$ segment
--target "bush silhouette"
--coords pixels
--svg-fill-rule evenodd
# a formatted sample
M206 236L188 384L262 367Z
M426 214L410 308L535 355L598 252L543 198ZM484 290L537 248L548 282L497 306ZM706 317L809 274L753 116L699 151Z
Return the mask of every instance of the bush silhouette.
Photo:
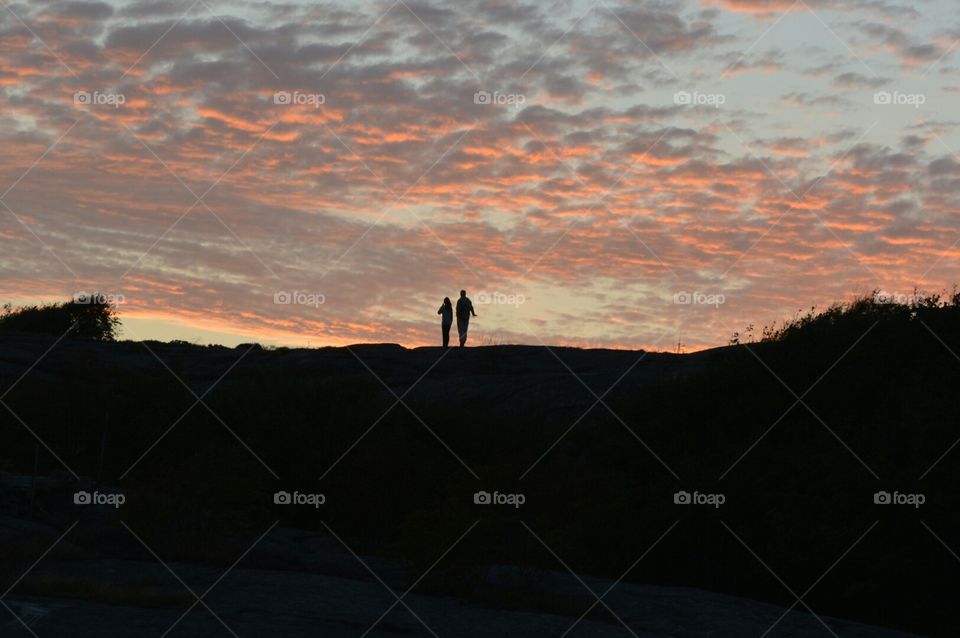
M960 312L960 293L955 288L951 295L915 293L900 300L877 289L848 303L834 303L822 311L814 307L808 311L780 324L765 325L762 329L759 340L754 337L754 325L750 325L742 332L734 332L728 345L739 345L752 343L793 342L830 340L838 343L860 334L872 324L903 329L914 323L927 321L948 322L955 320Z
M57 336L65 335L99 341L114 341L120 322L115 309L103 295L94 295L69 301L45 305L25 306L14 308L6 304L0 317L0 332L14 332L33 333Z

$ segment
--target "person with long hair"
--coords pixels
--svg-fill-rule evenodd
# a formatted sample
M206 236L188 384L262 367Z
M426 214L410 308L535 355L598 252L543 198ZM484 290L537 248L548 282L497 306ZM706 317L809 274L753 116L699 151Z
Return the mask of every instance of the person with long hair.
M453 310L452 303L449 297L445 297L437 313L441 318L442 342L444 349L449 346L450 331L453 320Z

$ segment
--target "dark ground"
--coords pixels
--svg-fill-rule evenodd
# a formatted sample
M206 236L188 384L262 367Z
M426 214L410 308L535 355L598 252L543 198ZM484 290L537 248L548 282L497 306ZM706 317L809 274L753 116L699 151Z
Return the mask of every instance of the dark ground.
M943 344L923 330L879 327L828 343L789 342L725 348L689 355L516 346L450 350L371 345L313 350L271 350L150 343L98 343L19 335L0 335L0 486L0 576L2 636L160 636L212 587L168 635L311 636L370 636L560 636L579 619L569 636L762 636L861 636L902 636L857 622L931 635L958 635L954 611L960 573L956 480L958 461L948 450L957 437L959 350L953 329L935 325ZM122 507L74 505L77 490L124 494ZM925 494L922 507L873 504L879 490ZM277 490L325 495L320 507L274 504ZM674 504L680 491L723 494L721 507ZM474 504L475 491L524 495L522 506Z

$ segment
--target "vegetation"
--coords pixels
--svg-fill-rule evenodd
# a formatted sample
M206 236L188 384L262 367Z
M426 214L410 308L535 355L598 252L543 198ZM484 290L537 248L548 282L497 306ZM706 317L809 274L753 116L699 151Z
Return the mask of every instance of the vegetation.
M848 303L835 303L822 312L813 307L805 313L782 323L779 327L776 323L762 327L760 342L770 342L785 341L796 337L812 338L818 335L827 338L837 338L844 328L856 328L870 322L897 323L901 324L913 321L920 321L929 316L944 317L952 308L955 312L960 306L960 293L955 288L951 295L937 294L924 294L916 291L911 295L901 297L875 290L870 295L858 298ZM730 341L730 345L756 342L752 323L743 333L735 332Z
M70 301L45 305L38 305L13 308L7 303L0 314L0 332L19 332L72 337L103 341L114 341L120 322L115 309L103 294L81 296Z

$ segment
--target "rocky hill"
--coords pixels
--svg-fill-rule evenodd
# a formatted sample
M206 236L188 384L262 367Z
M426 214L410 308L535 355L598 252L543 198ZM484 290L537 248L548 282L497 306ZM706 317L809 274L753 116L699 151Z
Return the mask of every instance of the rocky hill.
M877 509L872 497L879 488L921 489L901 477L923 472L956 438L949 355L939 343L877 329L852 352L850 340L757 344L685 354L513 346L442 350L381 344L311 350L207 347L181 343L105 343L10 334L0 335L0 433L0 577L10 618L0 619L1 635L158 636L177 621L176 635L364 635L514 636L578 636L749 636L821 636L951 635L956 623L941 612L958 592L948 547L955 539L955 465L949 457L923 483L924 510ZM278 492L323 494L322 507L285 507L274 499ZM674 499L681 492L723 495L722 507L686 507ZM77 492L123 495L120 506L85 507L74 501ZM477 505L479 491L524 497L522 507ZM816 382L803 411L785 386L806 389ZM909 423L892 415L896 405L913 405ZM794 601L812 582L818 585L800 604Z

